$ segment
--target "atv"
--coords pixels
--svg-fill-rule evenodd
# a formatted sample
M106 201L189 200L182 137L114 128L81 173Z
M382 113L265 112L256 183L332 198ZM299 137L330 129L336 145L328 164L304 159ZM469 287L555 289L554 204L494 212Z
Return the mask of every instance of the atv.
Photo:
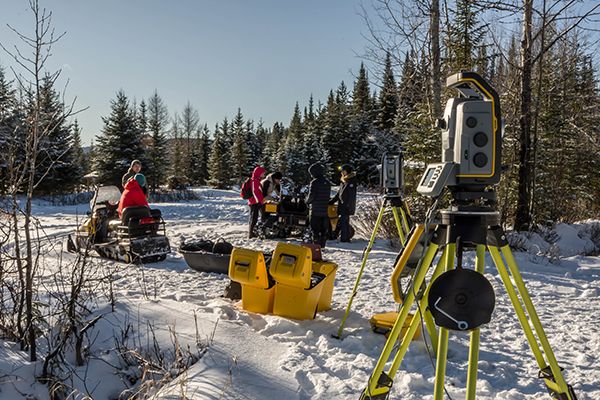
M257 226L258 236L262 238L277 238L282 239L290 237L300 237L306 241L312 241L312 235L309 220L309 209L305 201L305 197L303 193L299 192L292 195L286 195L282 196L279 202L268 202L263 207L264 216L261 222ZM330 221L329 228L329 240L336 239L339 235L339 229L338 222L339 218L336 205L330 205L328 208L328 216Z
M79 252L89 250L93 250L102 257L127 262L141 262L146 263L164 260L170 252L170 244L166 236L164 219L163 221L160 210L146 207L128 207L122 210L122 217L118 217L117 209L121 194L118 188L114 186L98 186L90 203L90 210L87 217L77 229L74 235L69 235L67 249L71 252Z
M278 202L268 202L263 207L264 216L260 224L257 225L259 238L285 238L295 236L304 237L310 232L309 217L309 210L303 196L299 194L283 195Z

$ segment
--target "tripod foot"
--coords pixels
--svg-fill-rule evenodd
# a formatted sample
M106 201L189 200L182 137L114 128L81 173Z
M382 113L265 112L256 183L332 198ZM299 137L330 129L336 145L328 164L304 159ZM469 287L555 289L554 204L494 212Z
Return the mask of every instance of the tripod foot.
M393 380L384 372L382 372L377 383L377 385L374 391L377 394L371 394L368 387L361 395L360 400L385 400L389 398L389 392L393 384Z
M577 398L573 388L571 385L567 385L567 393L562 392L556 384L556 380L554 376L550 366L549 366L539 371L538 377L544 379L547 387L548 392L552 399L559 400L577 400ZM561 372L564 368L560 368Z

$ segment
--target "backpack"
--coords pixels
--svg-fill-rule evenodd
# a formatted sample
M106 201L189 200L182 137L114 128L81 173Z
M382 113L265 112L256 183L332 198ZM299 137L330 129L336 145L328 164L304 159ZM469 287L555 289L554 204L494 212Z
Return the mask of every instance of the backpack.
M251 178L247 178L243 183L241 187L241 192L240 194L242 198L246 200L251 198L253 197L252 186L252 182Z

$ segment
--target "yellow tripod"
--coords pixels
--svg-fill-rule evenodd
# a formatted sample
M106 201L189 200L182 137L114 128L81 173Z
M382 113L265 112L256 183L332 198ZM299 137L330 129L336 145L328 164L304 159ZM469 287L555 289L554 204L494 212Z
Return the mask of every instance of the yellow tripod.
M358 287L367 262L368 257L371 251L373 246L386 209L391 209L400 241L401 246L405 247L406 237L410 232L412 221L407 205L399 194L390 195L386 193L381 206L369 242L363 253L361 265L355 283L353 290L347 305L346 310L337 333L334 337L341 339L345 324L350 312L353 301L358 291Z
M576 396L571 386L567 384L552 350L508 244L505 233L499 224L499 213L493 210L463 211L445 210L440 212L441 222L432 233L426 232L423 225L417 225L411 234L400 258L399 269L403 268L402 261L406 262L423 234L430 235L427 239L428 245L424 251L396 320L365 390L361 393L361 399L387 399L395 377L412 339L418 329L422 319L427 322L426 313L433 306L427 302L432 285L441 274L454 268L457 254L457 241L466 248L476 249L475 271L483 275L485 252L489 253L504 285L536 361L540 369L539 376L543 378L548 391L553 399L562 400L576 400ZM471 332L467 375L466 400L476 399L476 384L478 368L480 333L479 327L460 326L466 322L453 319L456 323L454 330L467 330ZM437 356L434 389L434 400L442 400L444 396L444 385L447 357L449 329L441 326L437 335ZM424 283L427 275L439 250L443 250L423 295L417 298L416 294ZM398 346L398 340L411 308L417 302L416 313ZM390 368L385 373L384 369L391 357L392 361ZM461 263L462 249L458 254L458 262ZM452 319L452 316L442 312Z

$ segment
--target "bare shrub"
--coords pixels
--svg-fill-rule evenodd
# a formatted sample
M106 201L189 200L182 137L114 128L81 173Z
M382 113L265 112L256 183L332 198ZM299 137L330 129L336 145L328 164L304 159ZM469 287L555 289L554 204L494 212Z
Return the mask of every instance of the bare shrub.
M183 347L180 342L179 337L174 328L168 327L171 340L171 346L167 348L162 347L157 339L154 325L149 322L146 325L146 346L142 345L140 336L131 323L125 323L118 335L114 335L115 346L121 361L121 365L118 372L125 384L130 387L120 394L119 399L146 399L151 397L162 387L186 371L204 355L209 345L209 341L197 341L195 349L188 345Z

